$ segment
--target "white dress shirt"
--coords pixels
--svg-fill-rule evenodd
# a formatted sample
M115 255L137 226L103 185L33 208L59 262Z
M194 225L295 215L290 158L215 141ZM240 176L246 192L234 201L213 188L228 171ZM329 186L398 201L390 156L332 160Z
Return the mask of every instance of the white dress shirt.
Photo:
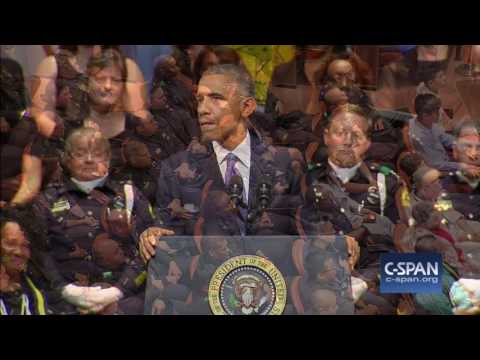
M226 156L232 152L238 159L235 165L235 168L239 173L242 178L246 198L244 202L248 203L249 191L250 168L251 160L251 141L250 134L247 132L245 139L232 151L230 151L221 146L218 142L214 141L212 142L214 151L216 155L217 161L219 165L220 171L224 180L225 178L227 166L227 161Z
M328 161L330 165L339 179L341 180L343 184L347 184L356 174L362 163L362 162L358 163L358 164L351 168L341 168L337 166L332 162L331 163L330 158Z

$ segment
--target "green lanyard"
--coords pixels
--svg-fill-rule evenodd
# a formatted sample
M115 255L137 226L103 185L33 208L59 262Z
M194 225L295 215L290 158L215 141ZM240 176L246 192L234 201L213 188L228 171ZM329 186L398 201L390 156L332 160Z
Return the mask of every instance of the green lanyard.
M31 315L31 314L28 297L24 294L21 295L20 315ZM10 315L3 300L0 299L0 315Z
M45 302L44 298L40 291L36 287L28 276L26 276L25 279L31 290L32 290L37 301L37 310L39 315L46 315ZM30 308L30 302L26 294L22 294L21 298L20 315L32 315ZM5 304L3 300L0 299L0 315L9 315L8 311Z

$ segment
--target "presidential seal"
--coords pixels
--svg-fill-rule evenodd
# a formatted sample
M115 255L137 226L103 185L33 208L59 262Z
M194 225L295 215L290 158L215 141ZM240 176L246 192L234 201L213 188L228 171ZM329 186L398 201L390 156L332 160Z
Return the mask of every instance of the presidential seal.
M281 315L285 308L287 297L287 293L285 280L280 272L273 263L264 258L256 256L245 255L232 258L227 261L218 268L210 280L208 296L211 309L214 315Z

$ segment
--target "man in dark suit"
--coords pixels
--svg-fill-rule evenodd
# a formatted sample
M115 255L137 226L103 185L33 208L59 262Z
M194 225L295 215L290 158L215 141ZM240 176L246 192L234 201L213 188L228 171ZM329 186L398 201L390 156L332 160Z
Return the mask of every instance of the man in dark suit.
M199 121L201 132L201 142L193 142L187 150L174 155L163 162L158 184L157 203L160 217L155 227L148 229L141 235L140 251L146 261L154 255L159 237L169 235L193 235L203 202L211 190L227 191L236 206L232 210L237 218L242 235L253 235L255 220L266 210L288 217L292 216L295 208L301 203L300 186L300 179L304 171L304 162L299 150L268 146L266 145L252 128L248 119L254 113L256 106L253 81L246 71L234 65L224 65L212 66L205 72L199 83L197 94Z

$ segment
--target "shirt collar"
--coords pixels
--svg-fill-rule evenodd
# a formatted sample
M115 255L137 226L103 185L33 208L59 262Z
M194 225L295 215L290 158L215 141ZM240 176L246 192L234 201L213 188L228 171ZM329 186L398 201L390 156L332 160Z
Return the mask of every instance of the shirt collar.
M456 174L459 180L463 182L468 184L472 189L476 189L479 185L480 184L480 180L472 180L463 175L464 174L460 171L457 171Z
M242 163L242 164L248 168L250 167L251 155L250 157L251 151L251 137L249 132L247 130L247 134L244 140L232 151L226 149L216 141L211 142L218 161L220 165L223 162L228 154L232 153L237 156L237 157Z
M58 190L58 195L63 195L64 193L73 192L78 192L83 193L77 186L70 178L65 178L63 186ZM105 182L102 186L97 187L96 189L105 189L108 191L115 193L115 188L114 184L110 178L108 176Z
M342 182L344 184L348 183L356 174L362 163L361 162L353 167L351 168L341 168L332 163L329 159L328 161L329 163L332 168L337 176Z

